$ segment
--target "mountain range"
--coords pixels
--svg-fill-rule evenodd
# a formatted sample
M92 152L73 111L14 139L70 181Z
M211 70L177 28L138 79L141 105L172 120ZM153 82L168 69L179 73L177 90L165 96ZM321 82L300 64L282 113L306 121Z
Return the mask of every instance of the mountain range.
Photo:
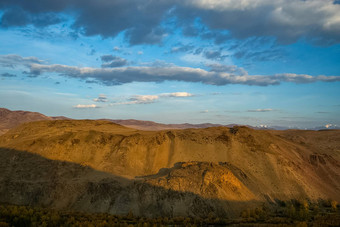
M67 117L61 116L53 117L47 116L37 112L21 111L23 110L16 111L12 111L8 109L4 108L0 108L0 135L6 132L10 129L16 127L22 123L34 121L47 120L59 120L72 119ZM109 121L128 127L141 130L158 131L158 130L177 129L200 128L217 127L222 126L227 127L231 127L239 125L237 124L230 124L226 125L209 123L195 124L184 123L180 124L166 124L158 123L151 121L147 121L132 119L98 119ZM263 125L257 126L243 125L250 128L264 130L272 129L277 130L297 129L299 128L294 128L282 126L271 126ZM327 124L325 125L307 129L312 130L321 130L340 129L340 127L336 125L332 124Z

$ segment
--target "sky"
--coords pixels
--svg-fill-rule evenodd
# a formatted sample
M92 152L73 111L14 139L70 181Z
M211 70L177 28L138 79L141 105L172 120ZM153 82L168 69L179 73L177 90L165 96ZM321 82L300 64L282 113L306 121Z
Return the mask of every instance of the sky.
M49 116L65 116L77 119L97 119L101 118L150 120L162 123L205 123L262 125L307 128L329 124L340 125L340 1L328 0L132 0L36 0L0 0L0 107L16 110L23 110L39 112Z

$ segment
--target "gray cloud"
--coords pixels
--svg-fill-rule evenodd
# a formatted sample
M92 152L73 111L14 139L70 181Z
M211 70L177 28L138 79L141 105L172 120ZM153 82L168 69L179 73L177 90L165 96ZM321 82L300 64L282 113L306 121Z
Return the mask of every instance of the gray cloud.
M204 55L207 59L218 60L222 60L226 58L227 56L228 58L228 55L224 55L222 54L222 50L206 50L205 52L204 50Z
M248 74L246 70L245 71L242 67L238 67L234 65L226 65L220 64L214 63L216 64L207 64L206 66L210 68L210 71L215 72L222 72L231 73L237 75L246 75Z
M102 67L103 68L108 68L119 67L124 66L128 64L128 61L125 59L118 56L108 55L105 55L101 56L102 63L103 62L105 62L101 65Z
M177 44L171 48L171 53L186 52L193 50L195 48L194 46L190 44L185 44L187 45L179 43Z
M62 20L57 14L53 13L30 13L26 11L21 8L15 7L6 10L2 16L0 24L3 27L20 26L24 26L30 24L32 24L37 27L44 27L49 25L56 24L60 23Z
M13 64L25 66L29 68L29 74L33 76L38 76L45 73L57 73L61 75L85 80L86 81L94 81L108 85L116 85L134 82L155 82L172 81L195 82L213 85L237 84L261 86L277 85L283 82L300 83L310 83L319 81L328 82L335 82L340 81L340 76L326 76L322 75L316 76L289 73L270 75L250 75L244 70L235 66L226 66L223 71L219 70L215 71L208 71L200 68L182 67L174 65L137 66L131 67L102 68L80 67L55 64L41 64L34 63L28 64L28 62L44 62L34 57L24 58L16 56ZM7 59L7 55L0 57L0 65L2 59ZM5 61L5 65L11 68L11 64Z
M8 77L8 78L12 77L16 77L16 75L9 73L4 73L0 74L0 76L4 77Z
M0 55L0 65L5 67L9 67L13 68L19 65L28 66L35 63L40 64L45 62L35 57L20 57L22 56L11 54L13 55Z
M329 114L330 112L323 111L319 111L314 113L323 114Z
M101 94L98 96L98 98L93 99L93 101L98 102L107 102L108 100L106 96L107 95Z
M235 0L227 1L210 0L212 1L198 0L184 1L181 7L177 7L177 14L185 24L193 24L195 18L201 18L202 22L209 27L210 30L229 30L233 37L242 39L255 36L270 37L276 37L280 43L291 43L301 38L319 39L329 44L339 42L340 38L340 25L339 16L340 6L335 4L330 0L321 1L313 0L306 1L296 0L278 0L274 1L268 0L257 0L239 1Z
M60 65L50 65L32 64L30 67L31 74L36 75L51 72L57 73L71 77L85 79L94 79L107 85L115 85L134 82L162 82L167 80L172 81L197 82L214 85L238 84L264 86L273 85L277 85L282 82L305 83L310 83L318 81L333 82L340 81L340 76L313 76L301 74L276 74L271 76L255 75L236 75L231 73L219 72L221 73L207 71L199 68L181 67L177 66L167 67L143 67L139 66L133 67L105 68L81 68L72 66Z
M173 0L150 0L146 1L136 0L127 1L123 0L107 1L83 0L51 0L37 1L1 0L0 9L4 12L1 19L1 25L6 27L15 26L24 26L30 24L37 26L45 26L61 22L61 13L75 15L75 21L72 27L76 30L88 36L99 35L103 37L114 37L125 30L126 37L132 45L145 43L152 44L159 43L168 32L162 23L171 18L177 18L177 24L183 28L183 33L187 35L201 35L202 38L213 39L217 42L223 42L231 37L244 39L244 38L257 36L264 37L275 37L280 43L291 43L301 38L308 38L312 40L322 40L324 44L338 43L340 39L340 23L339 16L340 6L337 1L327 0L310 0L306 1L296 0L250 0L246 1L232 0L228 1L212 0L189 0L185 1ZM206 29L195 27L195 21L199 17Z
M235 56L237 58L242 58L247 59L253 61L272 61L282 59L284 55L283 51L279 49L272 49L270 50L255 51L243 50L238 51L232 56Z

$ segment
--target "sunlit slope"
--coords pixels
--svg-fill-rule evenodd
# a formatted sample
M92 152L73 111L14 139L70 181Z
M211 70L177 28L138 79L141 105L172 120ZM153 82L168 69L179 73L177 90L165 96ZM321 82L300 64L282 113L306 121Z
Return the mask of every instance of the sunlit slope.
M139 131L104 121L82 121L68 120L66 121L47 121L26 123L0 137L0 146L35 153L52 160L62 160L89 166L97 170L132 179L137 176L144 176L157 174L161 168L170 168L179 162L210 162L214 163L225 162L229 165L228 170L236 177L233 181L242 186L239 193L243 199L235 195L228 197L229 193L221 193L217 189L215 197L221 199L249 200L253 199L263 201L279 199L284 200L294 198L331 198L340 201L340 166L338 150L324 152L313 143L299 143L280 133L265 131L259 131L243 127L236 127L232 128L218 127L203 129L169 130L154 132ZM186 177L159 176L158 180L145 179L156 185L177 190L176 185L182 185L182 190L204 195L205 191L193 191L189 183L202 178L203 171L201 175L191 178L192 174L182 174ZM322 135L329 132L315 132L320 134L320 141L330 137ZM223 174L218 171L211 174L221 178L224 182ZM333 137L339 138L340 131L333 131ZM220 189L226 192L231 189ZM332 142L338 144L339 139Z

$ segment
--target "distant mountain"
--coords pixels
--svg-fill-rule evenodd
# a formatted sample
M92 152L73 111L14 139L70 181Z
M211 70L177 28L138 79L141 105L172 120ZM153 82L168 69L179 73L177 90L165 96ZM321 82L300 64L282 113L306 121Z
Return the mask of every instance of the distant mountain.
M196 129L214 127L227 127L231 128L235 126L245 126L249 128L260 130L277 130L298 129L302 128L293 128L282 126L275 126L261 125L257 126L234 124L227 124L227 125L207 123L195 124L186 123L176 124L167 124L159 123L151 121L147 121L132 119L98 119L109 121L123 126L140 130L151 131L167 130L178 129L187 129L191 128ZM37 112L21 111L12 111L5 108L0 108L0 135L5 133L10 129L16 127L22 123L35 121L46 120L61 120L72 119L63 116L53 117L47 116ZM303 128L310 130L323 130L340 129L340 127L336 125L332 124L327 124L323 126L312 128Z
M69 118L63 117L50 117L37 112L21 111L23 110L16 111L12 111L8 109L4 108L0 108L0 135L5 133L6 132L10 129L15 127L18 126L23 123L36 121L47 120L62 120L67 119Z
M100 120L105 120L128 127L137 129L142 130L157 131L159 130L176 129L199 128L203 128L214 127L224 126L225 125L217 124L206 123L200 124L191 124L187 123L179 124L166 124L158 123L151 121L145 121L132 119L124 120L118 119L120 120L106 119L102 119Z
M340 129L340 126L338 126L334 124L326 124L326 125L313 128L313 130L329 130Z
M44 120L60 120L71 119L63 116L53 117L47 116L37 112L21 111L12 111L5 108L0 108L0 135L5 133L10 129L16 127L21 124L26 122L30 122ZM119 120L111 119L99 119L108 121L128 127L140 130L153 131L165 130L174 129L183 129L194 128L198 129L201 128L218 127L222 126L227 127L232 127L238 124L231 124L227 125L206 123L198 124L191 124L187 123L177 124L166 124L158 123L151 121L147 121L131 119L126 120L118 119ZM254 127L247 125L245 126L256 129L262 129L260 128Z

